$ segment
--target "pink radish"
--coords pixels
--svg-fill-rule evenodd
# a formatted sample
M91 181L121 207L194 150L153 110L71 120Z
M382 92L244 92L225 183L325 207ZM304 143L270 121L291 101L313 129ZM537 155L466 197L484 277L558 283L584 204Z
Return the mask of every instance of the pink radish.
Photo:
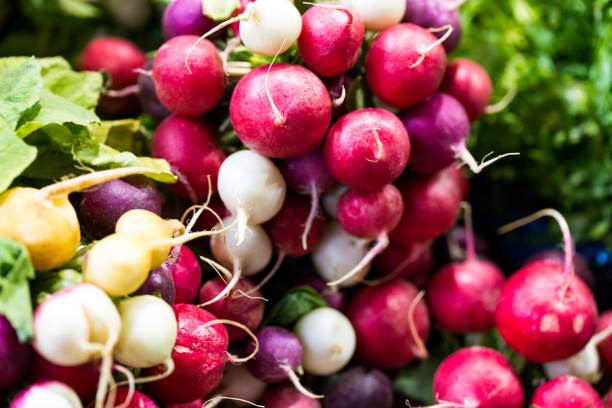
M498 351L484 347L475 346L462 349L452 354L443 361L436 371L433 382L433 392L435 400L440 404L435 407L464 408L522 408L524 399L522 385L510 365Z
M424 344L430 332L430 321L427 306L421 300L422 292L419 296L415 287L406 281L397 279L392 281L360 290L348 306L347 315L354 327L357 335L357 357L362 361L374 367L385 369L394 369L408 364L413 361L415 357L424 358L428 356Z
M199 37L192 35L182 35L173 38L164 43L159 49L154 60L153 69L153 77L157 94L161 103L173 113L183 116L198 116L206 113L216 106L223 96L224 88L224 76L222 62L218 52L214 44L207 40L203 40L193 47ZM191 52L188 67L185 63L188 52Z
M146 395L138 391L134 391L129 403L130 404L124 405L129 397L129 388L121 387L116 389L116 398L114 406L116 407L131 408L158 408L158 405Z
M174 192L195 202L205 199L209 193L209 186L208 177L211 177L212 195L217 193L217 177L222 163L226 156L219 146L216 135L204 119L200 118L193 118L171 115L162 122L155 132L151 145L152 157L165 159L170 163L173 172L177 177L177 183L170 186Z
M268 388L268 389L264 394L261 403L267 408L322 408L319 400L311 398L301 393L291 384L280 384Z
M370 48L366 62L366 75L367 81L374 94L386 104L399 108L407 108L415 105L436 93L443 79L446 63L446 54L441 43L452 30L450 26L445 27L447 35L439 39L425 29L411 23L404 23L393 26L384 31L375 39Z
M598 350L604 362L608 368L612 367L612 337L609 337L604 340L598 345ZM597 326L597 332L601 332L612 326L612 311L606 311L600 315L599 320Z
M489 330L495 326L495 311L505 277L502 271L493 263L478 259L475 252L471 216L471 208L465 203L465 215L467 254L465 261L452 263L446 266L436 273L428 286L427 293L427 298L430 309L435 320L442 328L459 333L463 333Z
M514 349L531 361L542 363L570 357L580 351L588 342L595 331L598 315L596 303L590 290L572 271L573 245L568 225L562 215L555 210L545 209L500 228L502 233L523 225L543 216L553 217L559 225L563 234L565 257L564 267L549 261L537 261L524 266L512 275L503 286L495 315L496 326L504 340Z
M42 407L65 408L82 408L82 404L77 395L73 390L64 384L56 381L42 381L29 386L17 395L10 404L10 408L38 408Z
M330 130L324 144L324 154L326 163L333 176L338 180L356 190L376 190L394 181L403 171L408 161L411 150L408 135L400 120L390 112L374 108L367 108L351 112L341 117Z
M400 277L406 279L420 288L424 285L431 271L432 265L432 251L430 242L414 244L406 246L391 242L387 248L374 259L374 269L385 275L382 279L392 279L396 277Z
M240 80L232 95L230 106L231 121L240 140L249 148L263 155L273 158L285 158L299 156L309 151L319 144L325 135L331 119L331 101L324 85L319 78L307 69L298 65L278 64L256 68Z
M572 376L562 376L549 381L537 388L529 406L536 408L604 408L604 405L596 391L587 383L580 379Z
M252 331L256 330L262 322L264 311L264 303L261 292L253 289L255 285L249 280L241 278L227 296L214 303L206 305L204 308L220 319L232 320L242 324ZM220 278L215 278L206 282L200 289L197 301L199 304L203 304L215 298L226 287L226 283ZM228 327L227 330L229 336L229 340L233 342L244 340L248 335L245 331L235 327Z
M444 172L454 180L456 185L460 192L460 196L465 201L468 197L470 189L470 180L465 172L463 167L454 164L447 167Z
M445 170L430 176L415 176L402 178L396 184L402 195L404 206L404 212L398 226L389 234L392 242L407 245L426 242L438 237L451 228L457 218L460 208L461 195L455 182Z
M307 218L302 235L302 248L307 249L308 247L307 238L314 222L318 215L319 207L319 198L320 194L331 190L337 183L329 171L325 162L323 155L322 148L319 146L300 156L283 160L279 163L279 167L289 187L299 194L304 195L310 195L311 199L310 211Z
M363 21L367 30L380 31L389 28L399 23L404 15L406 7L406 0L382 0L375 2L368 0L340 0L340 4L353 7L359 16Z
M474 121L480 117L485 111L491 97L492 91L492 85L490 77L484 69L478 64L471 60L463 58L457 58L448 64L442 86L441 91L453 96L463 105L469 117L470 121Z
M198 293L202 278L202 272L197 257L190 249L183 245L180 249L179 255L175 262L171 267L172 274L176 289L176 294L175 303L190 303L194 301Z
M99 368L97 362L93 362L75 366L63 366L52 363L41 356L37 356L34 362L30 377L32 381L36 382L43 381L58 381L67 385L73 389L83 401L90 401L95 395L100 374Z
M376 238L376 243L359 263L345 275L334 281L327 284L331 286L337 285L349 279L367 265L389 245L388 232L394 229L399 222L403 212L403 203L401 195L395 186L389 184L375 191L361 193L350 189L342 195L338 204L337 217L340 224L348 233L361 238Z
M356 62L364 34L364 25L357 13L350 7L331 2L325 2L311 8L302 15L302 31L298 40L299 51L306 65L320 76L331 77L339 75L349 70Z

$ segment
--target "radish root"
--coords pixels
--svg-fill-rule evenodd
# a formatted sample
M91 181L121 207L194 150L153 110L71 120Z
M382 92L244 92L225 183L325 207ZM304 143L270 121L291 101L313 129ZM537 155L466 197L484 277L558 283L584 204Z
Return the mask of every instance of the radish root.
M168 239L161 240L157 240L152 243L153 247L162 246L176 246L184 244L186 242L202 237L217 235L224 233L231 228L237 223L237 219L235 221L219 230L201 231L191 233L187 233L177 237Z
M270 71L280 52L283 48L285 44L284 38L280 47L277 51L272 61L269 65L265 76L264 85L267 97L272 107L275 117L274 125L279 126L284 126L286 119L284 118L275 104L272 98L268 85L268 79Z
M389 239L387 233L381 235L377 238L376 243L368 252L356 266L347 273L340 278L334 281L326 283L329 286L336 286L346 281L354 276L358 273L365 267L378 255L389 245Z
M408 316L410 331L413 338L416 344L417 348L415 355L420 358L424 359L428 357L428 352L423 342L418 333L414 319L414 314L416 307L421 300L425 296L425 291L421 290L413 300L410 305L408 311Z
M489 114L493 114L498 113L505 109L512 101L518 92L516 87L517 86L513 84L504 96L500 101L492 105L487 106L484 111L484 113Z
M114 98L119 98L128 96L132 95L136 95L140 93L140 89L138 84L136 84L124 88L120 90L108 90L104 92L104 95Z
M232 397L222 396L215 396L204 402L204 403L201 408L213 408L217 406L224 400L236 401L246 403L252 406L260 408L266 408L262 405L259 405L250 401L244 399Z
M144 75L150 77L154 76L152 70L146 70L142 68L136 68L131 71L140 75Z
M104 345L101 350L102 362L100 370L100 377L98 382L98 386L96 394L95 405L96 408L103 408L108 385L111 378L112 378L113 350L118 340L118 333L110 333L107 341Z
M245 238L246 234L246 230L248 223L248 214L242 207L238 209L236 216L238 235L237 246L241 245Z
M341 94L338 98L332 100L332 107L335 108L339 108L344 102L346 98L346 89L344 85L342 85Z
M315 181L311 179L311 189L310 193L311 197L311 205L309 213L306 222L304 226L304 230L302 236L302 246L304 250L307 250L307 239L311 229L313 223L315 218L317 217L318 211L319 192Z
M477 174L481 172L484 168L497 161L505 157L510 156L517 156L521 154L517 152L508 153L497 156L491 159L485 161L485 159L494 152L491 152L483 157L479 165L470 152L466 148L465 144L462 143L458 146L451 146L451 150L455 153L455 158L461 162L460 167L464 164L468 166L473 173Z
M201 259L205 261L214 268L220 270L227 276L231 276L231 279L223 290L216 296L212 299L204 303L198 305L198 307L204 307L210 304L214 303L227 296L233 288L237 283L240 278L241 274L241 268L239 263L235 262L234 266L235 265L233 274L223 266L216 262L210 259L202 257Z
M417 251L411 254L407 257L389 274L378 279L372 280L364 280L362 281L365 285L370 286L376 286L387 282L394 279L400 275L402 270L409 264L414 261L420 256L427 250L431 247L431 241L423 246Z
M410 68L414 68L422 63L427 55L432 50L437 46L441 44L450 36L453 31L453 27L450 25L445 25L439 28L429 28L428 31L433 32L440 32L446 30L447 31L443 36L433 43L424 49L419 51L420 55L416 62L408 67Z
M255 343L255 347L253 352L249 355L245 357L241 358L235 356L230 354L229 361L234 364L241 364L246 362L253 358L258 353L259 349L259 342L257 336L246 326L238 322L230 320L224 319L217 319L210 321L201 326L203 328L219 323L232 325L239 328L243 330L252 338Z
M127 408L130 404L133 398L135 391L135 381L134 376L131 371L124 367L118 364L115 364L114 367L115 370L120 372L126 376L128 384L128 393L123 403L115 408ZM107 403L107 408L112 408L116 406L114 404L115 400L117 384L113 381L113 385L111 387L111 393L109 393L109 397Z
M286 364L278 365L287 375L289 379L296 389L301 393L306 396L310 398L315 399L323 398L325 396L321 395L315 394L307 390L301 383L296 373L292 370L291 366Z
M137 378L134 379L134 384L141 384L153 382L160 380L169 376L174 371L175 365L173 359L169 358L161 364L165 365L165 370L161 373L149 376ZM117 386L120 386L128 384L128 381L122 381L117 384Z
M474 237L472 218L472 209L470 204L466 201L462 201L461 206L464 211L464 215L466 248L466 260L472 261L477 259L475 250Z
M284 251L279 251L278 254L277 260L268 274L254 287L247 292L249 294L256 291L260 289L277 273L285 258L286 254Z

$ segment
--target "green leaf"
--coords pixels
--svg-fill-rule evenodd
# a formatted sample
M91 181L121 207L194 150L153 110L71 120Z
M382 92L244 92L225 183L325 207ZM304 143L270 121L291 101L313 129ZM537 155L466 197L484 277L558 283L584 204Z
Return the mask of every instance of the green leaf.
M42 84L41 69L40 64L33 59L28 60L18 67L0 77L0 118L4 120L12 129L15 129L23 113L34 107L41 97Z
M300 286L291 289L273 308L263 324L267 325L290 326L298 319L305 314L316 308L328 306L327 304L317 292L311 286Z
M7 189L15 178L19 176L34 160L37 154L37 149L27 144L17 136L9 127L4 127L0 129L0 193Z
M38 272L31 286L32 293L32 297L36 306L43 302L47 297L56 292L82 282L83 278L80 273L72 269L65 269L57 271L50 271Z
M92 131L92 138L99 143L103 143L115 149L122 151L128 151L137 154L143 154L147 142L145 136L146 129L142 126L139 120L133 119L125 119L113 121L104 121L93 126Z
M97 17L101 14L101 10L95 6L91 4L89 0L57 0L58 5L63 12L74 17L81 18L92 18Z
M30 292L28 280L34 277L34 269L31 263L29 253L23 245L7 238L0 237L0 314L4 315L11 323L17 332L20 341L23 342L31 339L33 335L32 310Z
M233 12L241 7L241 3L240 0L202 0L202 6L203 14L208 17L216 21L226 20L232 16Z

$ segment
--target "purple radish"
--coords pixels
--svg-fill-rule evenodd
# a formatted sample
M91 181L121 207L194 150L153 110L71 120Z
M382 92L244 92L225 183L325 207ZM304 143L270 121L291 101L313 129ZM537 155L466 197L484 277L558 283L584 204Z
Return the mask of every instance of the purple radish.
M345 297L344 293L328 286L327 285L325 280L316 274L313 273L308 275L300 277L294 284L296 286L300 286L305 285L310 286L320 294L328 305L330 307L340 311L343 309L345 302Z
M401 194L395 186L388 184L379 190L368 192L360 192L350 189L342 195L339 201L337 211L337 217L340 224L349 234L362 238L376 238L376 243L362 260L350 271L339 279L328 283L331 287L337 285L352 277L368 264L389 245L388 233L396 227L403 214L403 202Z
M162 196L152 184L145 181L128 182L120 179L116 179L101 184L86 191L82 195L81 201L77 208L77 212L81 225L88 235L95 239L100 239L114 232L117 220L126 212L133 209L145 209L160 215L162 210Z
M178 195L188 198L195 202L205 199L208 195L212 186L212 193L216 194L217 180L218 174L222 163L225 159L225 154L219 146L214 132L203 118L193 118L171 115L162 122L155 132L151 147L153 157L162 158L168 161L172 167L172 171L177 175L178 182L170 186ZM208 175L211 179L211 186L209 186Z
M449 25L453 28L452 32L443 43L446 52L450 53L456 49L461 39L462 34L462 30L457 1L441 0L406 0L406 11L402 21L406 22L413 23L424 28L437 28ZM433 32L440 39L443 34L442 32Z
M156 92L154 82L151 76L141 73L138 77L139 96L142 109L155 119L161 121L172 113L160 102ZM143 68L148 71L152 70L153 64L153 60L149 60Z
M249 148L270 158L287 158L302 155L317 146L324 137L331 120L331 102L326 87L317 76L302 66L287 64L278 64L256 68L240 80L233 93L230 104L231 121L240 140Z
M333 177L326 165L321 145L304 154L293 158L283 160L279 162L279 168L285 180L289 187L299 194L304 195L310 195L311 199L310 211L306 220L302 234L302 248L307 249L307 238L319 211L319 199L320 195L333 189L337 182Z
M331 77L339 75L349 70L356 62L364 34L364 24L353 8L330 2L328 3L320 3L306 11L302 17L302 30L298 42L299 51L306 65L316 73L325 77Z
M165 39L168 40L174 37L182 35L194 35L201 36L213 28L217 24L212 20L204 15L202 7L203 3L202 0L174 0L165 10L162 19L162 31Z
M26 343L20 343L15 330L9 321L5 316L0 315L0 391L8 389L14 385L25 375L32 363L33 353L31 346Z
M394 26L384 31L375 39L370 48L366 61L366 79L374 94L385 103L397 108L408 108L415 105L436 93L442 82L446 65L446 54L440 42L453 30L448 25L445 36L438 40L434 35L425 29L411 23L402 23Z
M341 182L357 190L377 190L394 181L404 170L408 161L411 151L410 141L406 130L397 117L388 111L374 108L367 108L354 111L341 117L330 130L324 144L324 153L325 161L332 175Z
M160 266L152 270L143 284L133 295L143 295L147 294L154 295L158 293L161 298L170 305L175 304L176 294L176 288L171 268L165 263Z
M325 396L323 403L324 408L391 408L393 404L393 393L391 382L385 373L376 369L369 369L362 366L356 366L338 374L332 376L325 379L322 386L322 392Z
M74 408L82 408L81 402L77 394L70 388L64 384L56 381L42 381L29 386L16 396L10 404L10 408L37 408L41 407Z
M280 385L276 385L268 388L268 389L264 394L261 403L267 408L321 408L320 402L305 395L297 390L290 384L284 384Z
M344 114L348 113L347 110L346 97L349 91L351 85L354 79L353 77L347 74L342 74L338 76L327 78L323 78L323 81L327 88L332 102L332 116L334 119Z
M257 378L267 383L277 383L289 379L298 390L304 394L312 398L318 398L322 397L314 394L304 388L299 381L296 371L299 371L302 359L302 347L297 337L289 331L280 327L269 326L257 332L256 336L259 341L259 350L255 358L247 362L247 367L252 374ZM247 354L252 354L255 350L255 343L252 339L247 345L246 350Z

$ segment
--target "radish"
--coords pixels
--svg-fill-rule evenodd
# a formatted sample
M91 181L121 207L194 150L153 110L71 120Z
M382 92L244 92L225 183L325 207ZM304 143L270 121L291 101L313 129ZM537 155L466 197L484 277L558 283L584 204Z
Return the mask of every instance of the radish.
M177 177L177 183L170 185L171 189L180 196L188 198L195 202L203 200L208 196L210 188L208 178L211 177L212 195L217 193L217 179L220 168L226 156L219 146L215 133L203 118L190 118L171 115L162 122L155 132L151 145L152 157L166 159L170 164L173 172Z
M445 93L453 96L463 105L469 117L470 121L474 121L480 117L485 111L491 97L492 91L492 85L490 77L484 69L478 64L471 60L463 58L457 58L448 64L441 90Z
M300 277L294 284L294 286L301 286L306 285L311 287L320 294L329 307L342 311L345 303L345 294L334 287L332 288L327 285L325 280L318 275L313 273Z
M164 107L160 102L155 89L155 85L152 76L141 72L138 77L138 94L142 110L150 115L156 120L161 121L172 113ZM146 72L152 72L153 60L151 59L144 65L143 70Z
M432 267L432 257L431 242L414 244L406 246L391 242L387 248L374 259L374 269L384 274L384 279L391 279L400 277L410 281L418 287L422 287L428 277Z
M300 156L283 160L279 164L279 168L289 187L299 194L304 195L310 195L311 199L310 211L307 218L302 235L302 247L305 251L309 246L307 240L312 226L316 219L319 208L319 198L320 194L330 191L337 183L330 173L323 156L322 148L318 145L316 148Z
M369 369L362 366L355 366L345 371L325 379L322 386L322 391L325 396L323 403L324 408L368 408L372 407L381 408L391 408L393 405L393 392L391 382L385 373L376 369Z
M324 307L315 309L302 316L295 324L294 332L303 347L303 356L302 363L305 371L313 375L324 376L333 374L341 370L350 360L354 354L356 341L355 332L349 320L345 315L333 308Z
M322 205L324 209L326 214L335 219L337 215L337 209L340 198L349 188L345 185L339 184L332 190L326 194L322 198Z
M216 394L235 398L246 401L259 401L264 393L268 384L253 376L244 365L228 365L225 370L222 381L215 391ZM235 404L239 406L246 406L246 404L236 400ZM202 403L192 408L201 408Z
M563 234L565 257L564 267L549 261L537 261L524 266L512 275L503 286L495 315L496 326L504 340L514 349L531 361L543 363L566 358L575 354L585 346L595 331L598 314L594 298L587 285L574 275L572 270L573 246L568 225L562 215L555 210L545 209L501 228L499 232L506 232L543 216L553 217L559 225Z
M242 78L234 89L230 104L230 114L233 127L241 141L249 148L265 156L275 158L285 158L299 156L309 151L318 145L324 137L331 120L331 102L326 87L316 75L302 66L287 64L278 64L258 67ZM270 0L289 4L288 0ZM266 0L258 0L255 4Z
M53 363L38 355L36 356L29 379L34 382L47 381L58 381L67 385L74 390L83 401L90 401L95 395L100 375L99 365L97 361L75 366L61 366Z
M436 273L428 285L427 298L432 315L437 323L443 328L456 333L463 333L489 330L495 326L495 311L505 278L503 273L494 263L477 259L475 251L471 215L471 207L465 202L466 248L467 255L464 261L449 264Z
M121 38L109 36L101 36L89 42L82 52L79 69L89 71L105 71L111 78L111 90L123 90L129 87L136 87L138 76L135 70L143 67L147 61L145 54L134 43ZM138 108L138 98L132 93L125 96L116 97L108 94L102 94L99 103L101 109L108 113L115 114L130 113Z
M166 404L166 408L201 408L205 405L203 400L202 399L198 399L193 401L185 403L172 403Z
M79 224L76 213L68 199L70 193L85 189L110 180L137 174L148 174L157 172L151 169L136 167L128 167L91 173L63 181L44 187L40 190L27 187L14 187L0 194L0 217L3 221L0 225L0 235L14 240L21 243L27 248L33 265L36 270L48 270L58 268L70 260L76 253L81 238Z
M321 404L317 399L313 399L301 393L290 384L282 384L269 387L263 396L261 404L267 408L321 408Z
M482 408L519 408L523 406L524 396L522 385L510 365L499 352L485 347L474 346L465 348L453 353L443 361L437 369L433 381L433 394L440 407L467 408L475 407Z
M82 408L82 405L77 394L70 388L62 383L55 381L43 381L34 384L26 388L15 397L11 403L10 408L37 408L42 407L65 408Z
M220 319L225 319L238 322L246 326L249 330L254 331L258 328L263 319L264 309L264 305L261 292L253 289L255 285L250 281L246 279L239 279L234 287L228 294L228 296L206 306L204 308ZM226 288L226 283L220 278L216 278L208 281L201 287L197 300L198 304L204 304L213 299ZM249 335L236 327L227 327L230 342L243 341Z
M446 65L446 54L441 44L452 31L450 26L445 27L446 33L442 38L438 39L429 31L416 25L408 23L402 23L387 29L378 36L372 43L366 59L366 78L369 85L375 95L386 104L399 108L409 108L421 102L436 93L442 82Z
M119 302L118 307L121 318L121 329L118 341L114 351L115 359L122 364L136 368L143 368L150 367L165 363L169 360L177 335L177 322L172 308L164 301L154 296L148 295L139 295Z
M202 0L175 0L167 6L163 13L162 22L162 31L165 39L168 40L174 37L182 35L203 35L215 26L215 22L203 14L203 4Z
M205 396L215 388L220 382L227 359L228 337L225 327L222 323L206 324L217 320L212 314L193 305L185 304L178 304L173 307L178 323L178 332L171 358L174 362L175 367L173 372L167 377L155 382L147 384L146 390L154 399L164 403L186 403ZM157 368L143 370L144 375L152 375L160 373L163 369Z
M463 0L454 1L442 0L406 0L406 11L402 21L406 22L413 23L424 28L439 27L450 25L454 30L443 43L443 45L447 53L454 51L457 47L461 39L462 31L460 16L458 9ZM438 38L442 36L440 32L435 33Z
M422 297L413 285L400 279L395 280L375 286L368 287L360 291L347 307L347 315L354 327L357 335L357 355L360 360L376 368L389 369L399 368L412 362L415 357L426 358L427 354L424 344L429 334L430 328L429 314L425 303L420 301ZM393 353L388 352L393 349Z
M364 24L353 8L330 2L325 2L309 9L302 15L302 30L298 42L299 51L306 65L320 76L331 77L342 74L352 68L357 60L364 34Z
M153 77L157 94L162 104L173 113L183 116L197 116L207 113L217 105L223 96L224 88L224 76L222 62L215 45L206 39L198 43L198 37L193 35L182 35L173 38L164 43L159 49L155 57L153 67ZM189 66L184 62L189 52Z
M332 282L342 278L354 269L368 253L368 247L371 240L353 236L348 233L336 222L328 222L322 238L319 244L312 253L312 260L319 275L328 282ZM366 276L370 269L370 264L367 263L357 272L352 275L349 279L345 280L338 285L341 287L346 287L353 286Z
M598 350L604 362L608 368L612 367L612 337L607 337L598 344ZM597 326L597 333L602 332L612 326L612 311L606 311L600 315L599 320Z
M587 383L573 376L562 376L549 381L537 388L529 405L538 408L604 408L604 405L596 391Z
M135 295L152 295L157 293L164 301L170 305L173 305L176 301L176 295L177 293L175 284L172 273L166 261L160 266L150 271L147 278L134 294Z
M460 196L464 201L468 198L470 187L470 181L463 167L456 165L449 165L444 171L446 175L450 176L455 183L460 192Z
M400 117L410 136L412 150L408 167L414 171L424 173L433 173L441 170L452 164L455 159L467 164L474 173L478 173L486 166L503 157L499 156L482 163L478 164L466 147L466 141L469 135L469 119L462 105L451 96L443 93L437 93L429 98L423 103L403 113Z
M273 218L280 210L285 198L286 184L278 168L267 158L253 151L243 150L231 154L223 163L219 171L218 184L219 195L225 206L238 219L238 238L236 243L238 247L245 238L247 224L261 224Z
M340 3L347 6L353 7L365 25L368 30L381 31L393 26L400 22L405 12L406 6L406 0L383 0L375 3L370 0L340 0Z
M89 284L78 284L54 293L39 305L34 314L33 323L35 336L33 346L40 355L53 363L64 366L73 366L87 363L102 358L101 374L96 397L96 408L101 408L110 374L112 361L112 351L118 340L121 324L119 313L111 300L101 289ZM61 322L56 321L61 316Z
M197 257L190 249L183 245L180 248L178 256L173 265L169 266L176 288L176 303L192 303L197 296L202 278L202 272Z
M595 278L591 270L587 259L579 253L574 253L573 268L575 274L580 278L593 290L595 286ZM523 264L527 264L539 260L549 260L563 266L565 256L562 248L551 248L551 249L540 251L529 257Z
M404 212L398 226L389 234L391 241L404 245L427 242L438 237L451 228L457 218L460 208L461 195L455 182L448 174L447 170L428 176L413 176L400 179L396 185L402 194L404 205Z
M260 347L255 359L250 360L247 364L248 369L256 378L267 383L277 383L289 379L298 390L305 395L311 398L319 398L323 397L314 394L304 388L299 381L296 371L301 370L302 354L302 347L297 337L289 331L280 327L268 326L258 332L257 337ZM246 351L249 354L253 353L256 347L255 343L252 341L247 344Z
M26 343L20 343L17 333L7 318L0 314L0 366L2 369L0 372L0 391L6 390L19 382L24 375L28 372L33 360L33 352L31 346Z
M82 193L82 198L76 209L82 227L91 238L100 239L114 232L117 220L126 212L132 209L145 209L161 216L162 208L162 197L158 190L151 184L147 182L127 182L123 180L116 179L101 184Z
M158 405L146 395L138 391L134 391L130 399L129 392L128 388L122 387L116 389L116 398L114 406L118 407L129 408L158 408ZM130 402L126 405L123 405L129 397Z
M333 176L338 180L352 188L359 190L376 190L394 181L403 171L408 161L411 150L408 134L398 118L390 112L374 108L367 108L354 111L341 117L330 130L324 144L324 154L326 163Z
M338 203L337 216L339 222L343 229L355 236L363 238L376 238L376 243L368 252L364 258L345 275L334 281L327 284L331 286L337 285L349 279L366 265L370 264L372 260L386 248L389 243L388 232L394 229L399 222L403 212L403 203L401 195L395 186L389 184L376 191L361 193L350 189L342 195Z

